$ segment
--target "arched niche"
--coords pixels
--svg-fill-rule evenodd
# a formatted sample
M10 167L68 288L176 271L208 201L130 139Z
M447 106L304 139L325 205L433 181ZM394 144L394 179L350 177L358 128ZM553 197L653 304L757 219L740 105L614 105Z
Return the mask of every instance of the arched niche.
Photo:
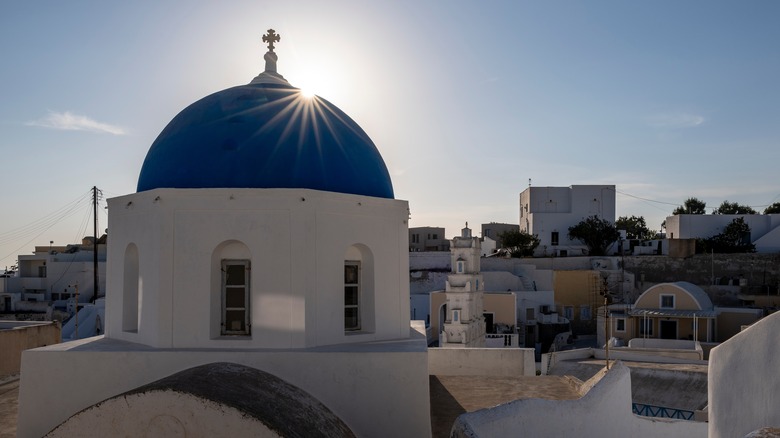
M122 293L122 330L126 332L138 332L142 305L142 280L140 275L139 262L139 252L137 247L133 242L126 247L124 255Z

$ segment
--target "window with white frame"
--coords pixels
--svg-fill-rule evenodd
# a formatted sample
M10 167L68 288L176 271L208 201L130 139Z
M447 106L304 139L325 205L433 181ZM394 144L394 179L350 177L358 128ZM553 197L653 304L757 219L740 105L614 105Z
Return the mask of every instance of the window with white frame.
M570 321L574 320L574 307L572 306L564 306L564 317Z
M616 318L615 321L615 331L620 332L625 332L626 330L626 319L624 318Z
M222 260L222 314L221 335L249 335L251 327L249 297L250 299L250 260Z
M673 309L675 306L675 295L661 295L660 298L660 308L664 308Z
M592 316L591 315L591 307L588 305L581 305L580 308L580 320L584 321L591 320Z
M344 327L345 331L355 331L361 329L360 300L360 261L345 261L344 270Z

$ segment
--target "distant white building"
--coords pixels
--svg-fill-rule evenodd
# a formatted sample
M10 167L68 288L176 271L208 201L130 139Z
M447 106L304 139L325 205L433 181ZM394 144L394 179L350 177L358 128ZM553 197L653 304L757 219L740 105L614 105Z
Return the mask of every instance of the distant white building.
M529 187L520 194L520 229L530 234L539 236L540 243L535 252L537 256L553 255L561 256L584 255L588 248L579 242L568 239L568 229L589 217L594 216L615 223L615 185L574 185L569 187Z
M445 228L441 227L415 227L413 228L409 228L409 252L415 252L438 251L449 251L449 240L446 239L445 234Z
M496 242L495 247L498 249L503 247L502 234L509 231L519 231L520 227L516 224L511 224L491 222L486 224L481 224L481 235L482 239L489 238Z
M693 214L670 215L666 219L666 236L670 239L683 239L708 238L723 232L725 228L737 218L743 218L745 222L750 228L750 242L754 244L758 253L771 253L780 251L780 214L759 214L737 215L728 214L724 215L716 214L701 215Z
M489 237L481 237L480 252L482 257L486 257L491 256L496 254L497 246L497 242Z
M67 301L75 301L77 294L79 303L86 303L94 300L94 238L85 236L81 244L74 244L54 246L36 246L32 255L18 255L18 269L15 273L4 276L0 282L0 311L13 312L40 311L51 304L65 308ZM106 235L98 240L97 248L99 296L105 296L106 250Z

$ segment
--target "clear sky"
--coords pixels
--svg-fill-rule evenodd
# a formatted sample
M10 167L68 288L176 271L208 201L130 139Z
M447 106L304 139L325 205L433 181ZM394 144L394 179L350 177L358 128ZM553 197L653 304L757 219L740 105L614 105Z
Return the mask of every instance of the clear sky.
M644 215L650 228L659 229L661 221L689 196L700 197L712 209L726 199L762 209L780 198L780 1L428 1L132 1L1 1L0 5L0 182L4 191L0 216L0 267L13 264L16 254L30 254L35 245L71 243L92 232L88 219L88 190L96 184L107 198L134 192L144 155L160 131L181 109L210 93L248 82L263 69L261 36L268 27L279 31L279 70L293 85L310 89L340 107L364 128L381 152L392 175L396 197L410 201L411 226L443 226L452 238L467 220L474 229L487 221L519 223L518 196L532 178L533 186L617 185L617 215ZM106 211L100 208L100 229L106 228Z

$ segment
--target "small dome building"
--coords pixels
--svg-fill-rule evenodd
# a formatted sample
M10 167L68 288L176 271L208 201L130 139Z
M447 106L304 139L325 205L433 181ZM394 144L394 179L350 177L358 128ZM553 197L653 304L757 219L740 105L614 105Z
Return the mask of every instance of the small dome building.
M336 106L318 97L307 98L276 72L277 54L269 47L265 71L247 84L220 91L197 101L179 113L153 142L140 172L137 193L109 200L111 238L109 275L110 287L107 336L157 347L253 347L298 348L406 337L409 328L408 253L399 244L407 235L408 203L394 199L390 176L381 155L367 134Z

